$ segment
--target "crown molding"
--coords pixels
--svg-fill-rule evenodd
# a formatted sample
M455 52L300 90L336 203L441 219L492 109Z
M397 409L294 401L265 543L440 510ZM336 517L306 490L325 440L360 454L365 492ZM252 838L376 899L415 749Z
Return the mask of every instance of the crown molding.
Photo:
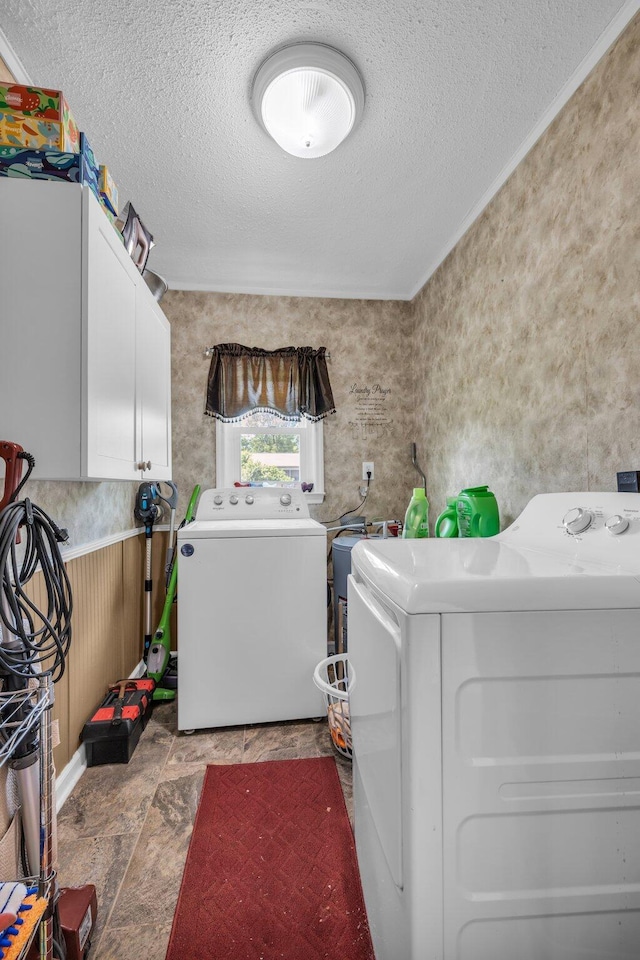
M405 301L411 299L410 295L403 291L395 289L346 288L330 287L319 287L293 286L281 287L276 284L263 283L253 284L244 282L210 283L168 279L164 273L170 291L214 292L232 295L238 294L326 299L351 299Z

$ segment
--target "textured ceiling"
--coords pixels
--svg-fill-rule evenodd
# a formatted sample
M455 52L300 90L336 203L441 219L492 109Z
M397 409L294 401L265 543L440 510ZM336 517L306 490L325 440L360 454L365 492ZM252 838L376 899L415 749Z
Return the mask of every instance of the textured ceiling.
M148 264L174 287L257 293L411 299L558 109L639 7L635 0L258 0L103 0L81 5L75 0L2 0L0 30L32 83L63 89L100 162L110 167L123 199L130 199L157 240ZM285 154L255 122L249 99L252 77L265 56L280 45L313 40L336 46L355 62L365 80L366 100L362 123L339 149L324 158L303 161Z

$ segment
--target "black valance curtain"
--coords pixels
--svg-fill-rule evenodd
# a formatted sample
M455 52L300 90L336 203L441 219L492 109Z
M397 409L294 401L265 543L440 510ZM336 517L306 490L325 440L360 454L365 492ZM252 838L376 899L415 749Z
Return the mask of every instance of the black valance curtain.
M296 421L303 417L312 421L317 421L336 411L327 369L326 348L287 347L271 351L230 343L217 345L211 348L212 355L207 386L205 413L226 422L234 422L251 412L268 411L285 420Z

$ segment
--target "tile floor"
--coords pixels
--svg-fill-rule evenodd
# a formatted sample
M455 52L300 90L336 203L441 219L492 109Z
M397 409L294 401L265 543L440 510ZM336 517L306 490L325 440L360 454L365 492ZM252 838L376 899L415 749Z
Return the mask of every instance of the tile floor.
M175 703L157 705L129 763L88 768L58 815L59 880L62 886L74 886L89 882L96 884L98 899L98 919L88 960L164 960L192 828L206 765L334 755L350 816L352 816L351 765L332 751L325 722L305 721L199 731L188 737L177 733Z

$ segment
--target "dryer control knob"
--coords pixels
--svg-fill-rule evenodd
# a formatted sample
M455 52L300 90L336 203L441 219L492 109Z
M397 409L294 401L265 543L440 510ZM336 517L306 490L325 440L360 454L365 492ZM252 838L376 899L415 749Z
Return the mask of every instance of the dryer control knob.
M229 498L229 503L233 505L237 505L238 503L238 497L232 494Z
M215 496L213 501L215 505L219 506L222 505L223 501L223 497L219 494Z
M629 526L629 520L619 515L614 515L605 521L605 527L611 535L617 536L625 532Z
M563 524L568 533L575 535L585 531L592 524L593 516L590 511L577 507L568 511L563 520Z
M254 502L254 497L250 495L245 498L245 502L250 505L252 505Z
M291 504L292 499L290 494L283 494L280 498L280 502L283 506L287 506Z

